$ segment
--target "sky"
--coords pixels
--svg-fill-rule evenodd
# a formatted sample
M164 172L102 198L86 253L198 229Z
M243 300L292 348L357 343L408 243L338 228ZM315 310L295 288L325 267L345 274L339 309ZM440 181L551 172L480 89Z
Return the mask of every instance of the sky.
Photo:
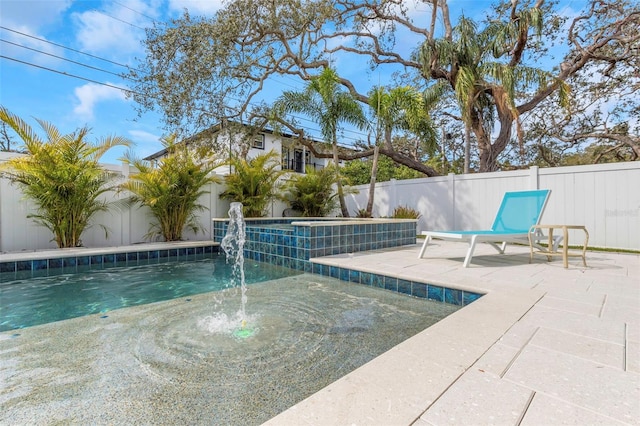
M159 140L163 135L163 125L159 114L151 112L138 116L133 99L127 99L121 88L128 88L128 81L119 76L137 64L136 59L144 57L144 28L152 26L154 22L166 22L181 15L186 8L190 14L212 16L222 4L221 0L0 0L0 104L27 121L36 130L40 129L36 118L53 124L65 134L86 126L90 128L92 140L114 135L127 137L134 142L132 152L142 158L163 148ZM364 86L378 84L381 76L374 73L363 73L364 63L354 62L339 65L340 73ZM452 18L462 11L473 18L480 19L491 2L479 0L449 0ZM305 84L291 78L272 80L264 96L276 96L284 90L301 90ZM429 10L423 5L414 5L412 11L414 18L422 22L428 22ZM107 163L117 163L125 149L116 149L109 152L101 159ZM399 46L414 47L417 42L403 39ZM311 128L315 123L306 123Z

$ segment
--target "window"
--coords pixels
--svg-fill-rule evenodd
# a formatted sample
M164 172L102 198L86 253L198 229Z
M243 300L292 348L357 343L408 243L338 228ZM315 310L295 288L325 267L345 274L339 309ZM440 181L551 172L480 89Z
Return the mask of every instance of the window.
M261 149L265 149L265 143L264 136L262 133L261 135L258 135L253 139L252 144L252 148Z

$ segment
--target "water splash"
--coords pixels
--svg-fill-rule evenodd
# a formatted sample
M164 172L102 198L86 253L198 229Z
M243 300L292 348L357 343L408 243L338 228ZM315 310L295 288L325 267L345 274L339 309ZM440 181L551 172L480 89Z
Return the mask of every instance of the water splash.
M198 321L198 327L212 334L222 334L231 335L235 337L248 337L254 334L255 331L251 325L256 320L252 315L248 315L244 321L247 325L242 329L242 320L240 311L233 315L228 315L225 313L217 313L203 318Z
M249 337L255 333L253 329L247 325L246 305L247 301L246 293L247 289L245 280L244 267L244 256L243 252L246 239L246 230L245 223L242 211L242 204L234 201L230 206L229 213L229 222L226 234L221 242L221 246L226 254L227 262L232 262L232 273L230 287L240 287L241 291L241 308L239 314L240 324L240 328L233 332L234 336L242 338Z

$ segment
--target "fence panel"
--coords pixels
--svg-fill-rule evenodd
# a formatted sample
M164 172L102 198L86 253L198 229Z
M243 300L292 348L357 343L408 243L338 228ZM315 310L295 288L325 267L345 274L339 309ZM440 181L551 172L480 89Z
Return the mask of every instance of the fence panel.
M640 162L618 163L541 169L537 167L525 170L428 178L386 182L377 185L375 195L374 216L390 216L396 206L401 205L414 208L422 214L418 224L418 231L429 230L464 230L488 228L492 222L504 193L508 191L539 189L551 189L551 195L540 223L585 225L590 233L590 246L612 248L640 250L640 167ZM355 211L367 205L368 184L355 187L359 192L348 197L349 211Z
M375 217L390 216L398 205L417 209L422 215L418 222L418 230L460 230L486 228L490 226L505 191L540 189L551 189L552 193L541 223L576 224L585 225L590 232L590 246L640 250L640 162L538 169L534 167L528 170L462 175L454 175L377 183L373 213ZM33 205L23 197L18 187L12 185L5 179L0 179L0 251L17 251L55 248L51 233L45 228L35 224L26 216L35 211ZM83 234L83 245L90 247L118 246L143 242L151 221L149 209L135 207L98 214L92 222L104 224L111 231L106 239L100 226L94 226ZM184 240L211 240L213 233L211 217L226 217L230 202L218 199L223 185L212 184L200 201L207 209L197 213L204 233L185 232ZM352 214L366 207L368 196L368 184L355 187L360 193L347 195L348 210ZM283 202L275 202L271 209L271 216L279 217L286 206ZM109 165L110 169L120 172L124 179L129 173L128 167ZM16 154L0 153L0 161ZM105 194L114 200L125 195Z
M23 197L21 190L6 179L0 179L0 252L10 252L49 249L53 249L58 246L52 241L53 235L47 228L37 225L27 216L35 211L33 203ZM106 212L99 212L92 219L93 226L85 230L82 235L82 244L87 247L103 247L127 245L148 241L145 236L153 219L148 208L137 206L125 208L113 208ZM219 199L219 193L223 190L222 185L212 184L206 189L209 193L202 196L199 201L206 209L195 213L204 232L195 233L187 230L183 235L183 239L201 241L212 239L213 232L212 217L225 217L230 203ZM104 165L104 167L121 175L124 180L129 174L128 165ZM127 194L111 192L102 196L111 201L122 200ZM0 152L0 163L17 154ZM104 229L101 224L109 231L106 238Z

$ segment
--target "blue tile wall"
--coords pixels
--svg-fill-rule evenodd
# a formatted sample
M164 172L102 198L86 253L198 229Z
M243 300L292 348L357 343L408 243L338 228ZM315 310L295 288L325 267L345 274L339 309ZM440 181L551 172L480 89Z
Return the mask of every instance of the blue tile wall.
M411 282L411 294L416 297L425 298L427 298L427 291L428 285L424 283Z
M384 283L384 288L392 291L397 292L398 287L397 282L398 284L398 279L393 277L386 276L385 275L383 279Z
M480 298L483 295L476 293L468 292L464 291L463 293L462 302L463 300L463 305L467 305Z
M456 289L452 289L440 286L372 273L316 263L312 263L312 270L308 271L319 275L329 276L353 283L381 288L401 293L415 297L461 306L465 306L480 298L483 294Z
M460 290L455 289L445 288L445 302L451 304L458 305L462 305L462 291Z
M411 295L411 282L407 280L402 279L398 279L397 284L397 291L400 293Z
M445 301L444 290L444 288L439 286L432 285L428 285L427 290L427 298L431 300L440 301Z
M305 271L310 268L307 264L311 258L344 253L373 250L412 244L416 242L416 223L412 221L400 222L374 222L366 224L335 224L293 225L291 223L302 219L249 219L245 220L247 237L244 248L245 258L280 265L287 264L296 269ZM220 243L226 232L228 220L214 220L213 241Z
M57 258L0 262L0 282L6 282L18 279L25 279L44 276L80 272L92 269L101 269L119 266L134 266L165 261L199 260L212 257L218 250L218 244L210 244L212 245L168 250L162 250L138 251L85 256L73 256Z

